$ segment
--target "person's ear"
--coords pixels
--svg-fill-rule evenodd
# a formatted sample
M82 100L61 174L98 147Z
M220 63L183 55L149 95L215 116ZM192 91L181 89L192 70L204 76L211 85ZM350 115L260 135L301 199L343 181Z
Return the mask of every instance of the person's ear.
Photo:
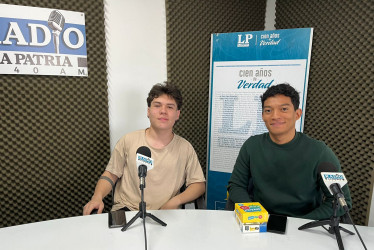
M302 110L300 108L295 111L296 113L296 120L299 120L302 114Z

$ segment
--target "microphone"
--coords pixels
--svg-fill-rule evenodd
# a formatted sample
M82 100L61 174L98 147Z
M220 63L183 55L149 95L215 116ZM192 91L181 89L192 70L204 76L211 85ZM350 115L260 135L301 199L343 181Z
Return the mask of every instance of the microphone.
M151 157L151 152L149 148L145 146L140 146L137 151L136 162L138 169L138 175L140 179L140 187L141 189L145 188L145 178L147 174L147 170L151 170L154 166L153 160Z
M59 36L63 28L65 23L65 19L63 15L58 11L57 10L53 10L50 14L49 18L48 19L48 26L52 29L54 46L55 46L55 50L56 54L59 54Z
M341 188L345 185L347 184L347 180L342 172L338 172L336 167L331 163L327 162L322 162L318 167L318 173L320 173L325 185L327 186L330 192L337 200L341 206L347 213L349 209L345 200L344 194Z

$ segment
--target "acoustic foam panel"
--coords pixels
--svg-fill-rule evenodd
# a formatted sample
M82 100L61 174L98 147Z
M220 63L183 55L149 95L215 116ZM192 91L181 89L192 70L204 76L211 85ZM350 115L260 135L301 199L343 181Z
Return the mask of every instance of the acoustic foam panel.
M209 94L210 57L211 33L219 33L249 31L264 30L266 2L261 0L251 1L232 0L224 1L212 0L198 1L166 0L167 42L167 60L168 80L180 87L184 99L184 103L181 112L181 119L175 127L175 132L190 141L198 155L201 164L205 173L207 158L207 137Z
M343 170L348 180L353 202L352 217L355 223L362 225L367 225L371 199L371 193L374 164L374 138L373 119L374 115L373 102L374 91L373 64L374 44L372 28L374 24L374 1L352 1L346 0L324 1L313 0L309 1L279 0L276 3L276 29L283 29L309 27L313 27L314 31L307 98L304 132L309 135L324 142L331 147L339 159Z
M9 226L26 223L80 215L85 204L92 196L96 182L103 171L110 157L110 149L108 107L105 39L103 1L65 0L56 1L44 0L27 1L23 0L1 0L0 3L76 11L85 13L89 77L73 77L18 75L0 75L1 142L0 147L0 217L0 227ZM105 200L107 206L110 199Z

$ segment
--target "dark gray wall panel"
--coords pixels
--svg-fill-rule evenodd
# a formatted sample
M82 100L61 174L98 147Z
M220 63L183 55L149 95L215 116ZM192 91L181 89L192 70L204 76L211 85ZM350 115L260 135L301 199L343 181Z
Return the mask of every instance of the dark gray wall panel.
M65 0L57 1L41 0L29 1L1 0L0 3L85 12L89 77L69 77L47 76L17 75L0 75L0 107L1 111L0 172L0 227L45 220L81 215L83 206L91 197L97 180L109 160L110 150L105 43L103 1L86 1L82 0L72 1Z
M206 166L208 113L209 95L210 53L210 47L211 41L210 37L212 33L219 33L264 30L266 2L261 0L249 1L234 0L224 1L211 0L199 1L166 0L167 30L167 59L168 81L172 82L180 87L184 98L184 105L181 112L181 118L175 129L176 132L191 142L197 153L201 164L205 171Z
M374 85L373 69L374 49L373 31L374 21L374 1L354 1L346 0L324 1L313 0L309 1L280 0L276 1L276 29L314 27L314 32L305 120L304 132L317 139L323 140L331 147L338 157L349 182L353 203L353 208L351 214L355 222L362 225L367 225L371 199L371 192L374 164L374 134L373 123L374 111L373 107Z

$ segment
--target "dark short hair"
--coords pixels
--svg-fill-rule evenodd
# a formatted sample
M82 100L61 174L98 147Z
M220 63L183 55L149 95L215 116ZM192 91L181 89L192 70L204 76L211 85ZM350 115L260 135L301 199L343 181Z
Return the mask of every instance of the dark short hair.
M168 95L170 98L174 99L177 105L177 110L180 110L182 106L183 102L181 93L177 86L169 82L162 82L164 83L159 83L154 85L148 94L147 100L147 104L149 108L150 107L152 102L155 98L157 98L164 94Z
M261 97L262 107L263 110L264 106L264 102L270 97L280 94L291 98L291 101L294 107L294 110L298 110L300 101L299 98L299 94L292 86L287 83L283 83L281 84L275 85L268 88Z

